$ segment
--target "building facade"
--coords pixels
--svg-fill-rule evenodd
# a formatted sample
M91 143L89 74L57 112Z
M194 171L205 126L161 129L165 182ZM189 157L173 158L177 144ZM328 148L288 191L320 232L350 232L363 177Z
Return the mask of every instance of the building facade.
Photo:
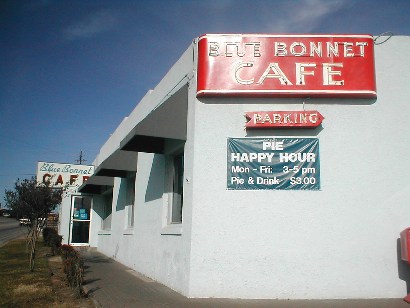
M407 59L410 42L409 37L384 37L382 44L365 35L281 36L269 35L205 35L196 39L156 87L149 91L104 144L94 162L95 172L78 190L91 198L89 245L131 268L189 297L309 299L340 298L387 298L404 296L410 277L399 257L398 236L409 224L410 188L405 176L409 173L410 129L407 120L410 109L410 65Z

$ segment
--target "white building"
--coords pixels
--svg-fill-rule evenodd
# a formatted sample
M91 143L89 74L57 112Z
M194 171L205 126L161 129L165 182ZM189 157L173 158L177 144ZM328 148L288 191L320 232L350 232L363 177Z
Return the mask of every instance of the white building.
M312 299L337 298L381 298L400 297L406 294L406 282L410 282L398 255L398 239L400 231L409 226L410 187L406 177L410 172L410 127L408 123L410 91L409 37L382 37L373 45L373 37L340 35L315 36L233 35L208 35L196 39L158 85L143 98L129 116L125 118L101 149L94 162L96 172L80 188L81 193L92 195L89 246L189 297ZM297 125L296 117L305 112L321 113L325 120L315 128L288 127ZM313 153L310 161L284 158L280 153L295 143L295 154ZM245 129L244 113L253 113L252 121L263 126L278 123L287 127L276 128ZM271 142L258 152L250 146L259 146L264 141ZM305 124L319 124L306 119L309 114L298 119ZM315 148L306 145L312 141Z

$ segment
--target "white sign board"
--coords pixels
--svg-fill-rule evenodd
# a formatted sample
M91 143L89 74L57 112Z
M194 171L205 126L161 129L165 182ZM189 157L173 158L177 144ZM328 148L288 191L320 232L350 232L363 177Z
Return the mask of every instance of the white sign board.
M38 162L37 171L37 182L45 183L49 181L52 187L67 187L71 193L77 192L78 187L80 187L94 172L94 166L92 165L63 164L59 163Z

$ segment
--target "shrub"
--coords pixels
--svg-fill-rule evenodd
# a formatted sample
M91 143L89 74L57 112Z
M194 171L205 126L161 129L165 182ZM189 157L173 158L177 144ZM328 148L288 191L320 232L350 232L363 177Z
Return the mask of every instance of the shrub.
M54 231L56 230L53 229L48 227L44 227L46 228L43 228L42 232L43 236L43 241L46 246L50 246L49 244L50 234Z
M61 246L62 240L62 236L58 235L57 231L55 229L46 227L46 228L43 229L43 240L45 245L51 247L51 251L54 256L58 251L58 250Z
M67 279L69 285L77 291L77 295L81 295L81 289L83 281L84 267L84 263L78 252L70 245L62 245L60 250L62 255L63 261L63 266Z

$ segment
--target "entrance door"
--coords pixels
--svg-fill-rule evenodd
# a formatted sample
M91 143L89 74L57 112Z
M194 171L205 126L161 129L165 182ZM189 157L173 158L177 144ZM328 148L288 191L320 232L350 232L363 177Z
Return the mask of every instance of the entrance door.
M70 239L70 244L77 245L89 245L90 216L91 202L92 198L88 196L73 196L72 199L71 222Z

